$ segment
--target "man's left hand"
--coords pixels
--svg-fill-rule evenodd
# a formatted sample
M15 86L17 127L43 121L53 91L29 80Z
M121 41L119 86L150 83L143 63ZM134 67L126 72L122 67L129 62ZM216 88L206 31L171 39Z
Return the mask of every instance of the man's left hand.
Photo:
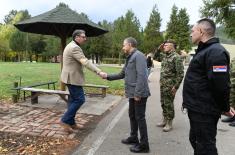
M173 97L176 93L177 89L176 90L174 86L171 90Z
M235 110L231 107L230 106L230 111L226 112L224 112L224 116L225 115L229 117L234 117L235 115Z
M134 99L136 101L140 101L141 99L141 97L135 96Z

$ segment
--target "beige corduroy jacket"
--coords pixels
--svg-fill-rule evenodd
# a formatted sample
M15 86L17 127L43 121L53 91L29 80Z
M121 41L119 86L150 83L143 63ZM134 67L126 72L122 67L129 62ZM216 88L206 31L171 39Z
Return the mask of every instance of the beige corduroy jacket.
M93 64L92 63L91 61L86 58L81 48L73 41L71 41L65 48L63 54L63 66L61 74L61 81L66 84L79 85L84 85L85 81L84 74L83 70L84 66L90 70L96 73L99 73L101 70Z

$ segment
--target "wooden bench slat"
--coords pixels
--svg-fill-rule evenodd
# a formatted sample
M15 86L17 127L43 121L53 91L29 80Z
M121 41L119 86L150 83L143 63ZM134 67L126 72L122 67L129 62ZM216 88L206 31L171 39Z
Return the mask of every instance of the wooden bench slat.
M12 90L16 90L17 96L17 101L20 97L20 93L23 88L29 88L41 86L47 85L47 87L49 90L51 85L52 85L54 90L55 90L55 83L56 85L57 81L47 81L49 82L44 82L33 84L34 85L23 86L12 88ZM24 95L23 97L25 101L25 92L25 91L23 91L23 95Z
M56 90L43 89L35 88L22 88L23 91L40 92L41 93L56 94L69 95L69 92L68 91Z
M25 92L26 91L30 91L31 93L31 102L32 104L37 103L38 103L38 96L42 93L52 94L56 94L60 96L61 96L61 98L67 102L67 98L66 100L65 96L70 95L69 91L55 90L45 89L37 88L33 88L25 87L20 89ZM86 84L81 86L85 87L100 88L101 88L102 93L100 94L94 94L97 95L101 95L103 97L107 96L106 95L106 89L110 87L108 86L100 85Z
M22 88L22 91L30 91L31 93L31 104L39 103L38 102L38 97L41 93L52 94L56 94L60 96L65 102L68 102L68 98L67 100L65 96L69 96L69 92L68 91L56 90L45 89L35 88Z
M55 87L55 83L57 83L57 81L51 81L47 82L39 83L35 84L26 86L23 86L12 88L14 90L19 90L25 88L29 88L36 87L40 86L53 84L54 88Z

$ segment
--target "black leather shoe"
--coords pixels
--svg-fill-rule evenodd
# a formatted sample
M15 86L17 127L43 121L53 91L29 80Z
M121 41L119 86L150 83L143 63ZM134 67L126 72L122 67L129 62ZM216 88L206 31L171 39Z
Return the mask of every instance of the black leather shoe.
M135 145L131 147L130 146L130 151L136 153L148 153L149 151L149 146L148 145L144 145L138 144L140 145Z
M235 121L235 117L228 117L221 120L223 122L231 122Z
M129 137L125 139L123 139L120 141L124 144L138 144L139 142L139 140L137 138Z
M229 126L235 127L235 121L234 121L230 123L229 122Z

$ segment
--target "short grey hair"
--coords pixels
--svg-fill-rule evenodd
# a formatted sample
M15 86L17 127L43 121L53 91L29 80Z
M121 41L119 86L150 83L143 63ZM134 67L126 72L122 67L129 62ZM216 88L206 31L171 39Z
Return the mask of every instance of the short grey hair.
M126 42L131 44L132 47L137 47L137 43L136 39L132 37L127 37L129 38L125 38L124 41L126 41Z
M202 18L204 19L199 20L197 23L202 26L202 28L208 36L214 37L213 36L215 35L216 27L216 26L213 20L206 18Z
M77 36L80 36L81 34L85 34L85 31L80 29L77 29L76 31L75 29L72 35L73 40L75 40L76 35Z

